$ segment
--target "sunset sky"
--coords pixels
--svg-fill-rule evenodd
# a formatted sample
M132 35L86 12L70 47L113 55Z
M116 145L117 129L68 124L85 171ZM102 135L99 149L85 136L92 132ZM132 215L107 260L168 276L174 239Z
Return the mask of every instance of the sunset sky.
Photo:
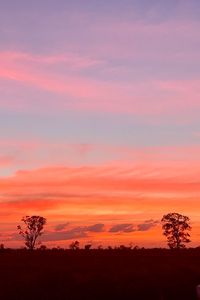
M15 229L24 215L41 215L48 219L43 240L46 245L67 247L71 241L78 239L82 245L91 241L94 246L128 244L150 247L166 246L165 238L162 234L160 221L163 215L169 212L177 212L190 216L193 229L191 246L200 246L200 50L200 0L83 0L37 0L33 1L21 0L9 0L0 2L0 242L11 247L20 247L24 245Z

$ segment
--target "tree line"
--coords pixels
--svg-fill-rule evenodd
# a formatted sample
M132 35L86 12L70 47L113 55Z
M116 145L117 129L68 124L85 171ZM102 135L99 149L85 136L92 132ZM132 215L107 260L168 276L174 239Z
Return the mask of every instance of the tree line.
M185 248L187 243L191 242L190 237L190 233L191 229L189 217L183 215L178 213L172 212L174 213L169 213L163 216L161 220L163 235L166 236L167 242L170 249L178 249ZM39 237L44 233L43 229L47 221L45 217L39 216L26 216L21 219L23 225L18 225L17 227L19 234L23 237L26 248L30 250L35 250ZM75 241L70 244L70 249L75 250L79 249L79 242ZM84 246L87 251L91 248L91 244L89 244ZM42 248L46 248L43 244ZM126 246L121 245L121 248Z

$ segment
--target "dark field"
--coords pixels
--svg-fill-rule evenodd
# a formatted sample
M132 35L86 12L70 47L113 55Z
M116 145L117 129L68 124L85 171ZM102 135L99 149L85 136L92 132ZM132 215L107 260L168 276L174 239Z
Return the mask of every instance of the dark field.
M8 299L17 300L27 299L30 300L35 299L39 300L54 299L62 300L87 299L101 300L106 299L172 299L189 299L187 300L197 299L195 289L196 285L200 283L200 249L182 250L178 252L169 250L151 249L141 250L74 250L40 250L35 251L15 250L4 250L0 252L0 299L4 300Z

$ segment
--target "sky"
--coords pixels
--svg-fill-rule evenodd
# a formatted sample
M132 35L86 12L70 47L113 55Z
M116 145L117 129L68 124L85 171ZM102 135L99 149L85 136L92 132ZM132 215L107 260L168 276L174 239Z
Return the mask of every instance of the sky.
M200 73L200 2L196 0L136 0L78 0L42 0L29 1L25 0L9 0L0 2L0 240L8 247L22 247L23 243L15 229L24 215L41 215L48 219L42 240L46 245L67 247L71 242L78 239L82 245L91 242L93 246L106 245L132 244L147 247L166 247L166 241L162 233L160 220L165 213L178 212L190 217L192 228L192 246L198 246L200 234Z

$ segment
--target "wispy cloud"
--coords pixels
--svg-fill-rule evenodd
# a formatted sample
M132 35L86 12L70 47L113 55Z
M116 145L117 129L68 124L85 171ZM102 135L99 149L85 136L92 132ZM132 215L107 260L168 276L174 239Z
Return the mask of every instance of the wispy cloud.
M56 106L52 105L52 109L60 111L71 109L81 111L98 111L114 113L136 114L141 115L176 115L180 110L180 105L183 111L187 112L187 107L194 108L200 108L198 99L199 85L199 80L195 79L176 80L160 79L156 78L137 81L128 80L120 83L112 80L105 80L98 78L92 78L89 76L83 76L79 74L71 74L69 72L62 72L59 68L60 63L69 63L71 60L71 65L78 63L82 59L72 56L36 56L26 53L16 53L4 52L0 54L0 61L2 66L0 72L0 77L15 82L40 89L44 91L52 93L59 96L56 102ZM23 107L29 111L34 108L34 100L24 99L14 100L18 102L19 107ZM2 100L0 103L1 107L11 109L16 107L16 103ZM49 100L45 98L41 103L40 110L48 105ZM98 66L98 60L91 60L91 65L96 63ZM49 65L57 66L56 69L49 69ZM80 62L80 67L85 63ZM69 97L72 97L69 102Z

